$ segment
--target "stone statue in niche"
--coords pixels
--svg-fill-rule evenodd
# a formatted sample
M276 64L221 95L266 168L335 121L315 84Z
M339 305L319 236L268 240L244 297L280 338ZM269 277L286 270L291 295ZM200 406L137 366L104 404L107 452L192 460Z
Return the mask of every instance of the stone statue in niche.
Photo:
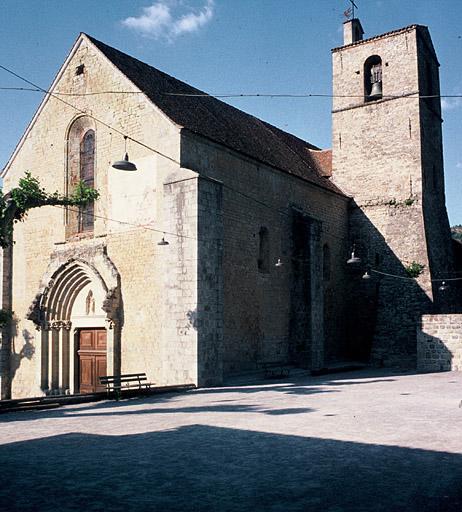
M92 290L89 290L89 291L86 298L86 313L87 315L94 314L95 312L95 301Z

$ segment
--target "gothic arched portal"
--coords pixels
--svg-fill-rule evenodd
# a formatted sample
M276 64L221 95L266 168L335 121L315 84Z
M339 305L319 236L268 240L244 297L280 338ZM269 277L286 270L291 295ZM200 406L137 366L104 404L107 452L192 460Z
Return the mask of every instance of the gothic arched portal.
M112 282L108 283L93 265L79 259L70 259L51 273L49 279L45 280L46 284L36 298L29 312L29 318L35 322L41 334L41 375L40 379L41 389L48 394L88 393L103 390L99 384L98 375L117 374L120 369L120 346L119 297L120 291L118 273L112 267L109 276L115 278L116 284ZM106 272L112 263L106 256Z

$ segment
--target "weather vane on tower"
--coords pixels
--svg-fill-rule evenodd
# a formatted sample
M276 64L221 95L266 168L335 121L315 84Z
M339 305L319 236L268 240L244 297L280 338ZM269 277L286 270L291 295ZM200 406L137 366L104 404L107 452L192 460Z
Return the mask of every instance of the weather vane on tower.
M345 18L350 19L354 19L355 17L355 8L358 9L358 7L355 3L354 0L349 0L351 4L351 8L350 6L344 13Z

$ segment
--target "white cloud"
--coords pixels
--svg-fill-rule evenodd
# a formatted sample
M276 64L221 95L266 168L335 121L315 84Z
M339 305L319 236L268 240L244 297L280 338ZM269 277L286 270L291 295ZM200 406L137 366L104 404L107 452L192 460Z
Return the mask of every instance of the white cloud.
M183 34L194 32L198 30L212 19L214 11L214 0L208 0L198 9L194 10L190 7L186 7L189 12L185 12L185 3L177 0L161 0L151 5L142 9L142 14L137 17L129 17L121 21L123 25L140 33L141 35L158 39L164 38L170 41Z
M160 2L148 7L143 8L143 14L138 17L129 17L122 21L122 24L132 29L138 30L144 34L150 34L154 36L160 35L172 23L172 19L169 6Z
M444 98L445 97L441 98L441 104L442 110L446 112L452 110L462 107L462 97L448 97Z
M192 32L198 29L209 21L210 21L213 15L213 4L211 0L209 0L205 6L204 4L203 10L198 14L190 13L183 15L180 19L175 22L174 27L175 32L177 35L183 33Z

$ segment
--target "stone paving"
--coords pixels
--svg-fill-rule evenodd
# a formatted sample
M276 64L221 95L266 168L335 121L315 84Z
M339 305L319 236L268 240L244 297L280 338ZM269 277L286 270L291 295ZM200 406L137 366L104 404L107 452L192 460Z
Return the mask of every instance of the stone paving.
M0 511L213 511L432 512L461 512L462 505L462 372L419 374L366 370L316 378L299 376L288 379L246 384L114 402L110 401L69 406L50 411L11 413L0 416L0 466L2 473L0 492Z

